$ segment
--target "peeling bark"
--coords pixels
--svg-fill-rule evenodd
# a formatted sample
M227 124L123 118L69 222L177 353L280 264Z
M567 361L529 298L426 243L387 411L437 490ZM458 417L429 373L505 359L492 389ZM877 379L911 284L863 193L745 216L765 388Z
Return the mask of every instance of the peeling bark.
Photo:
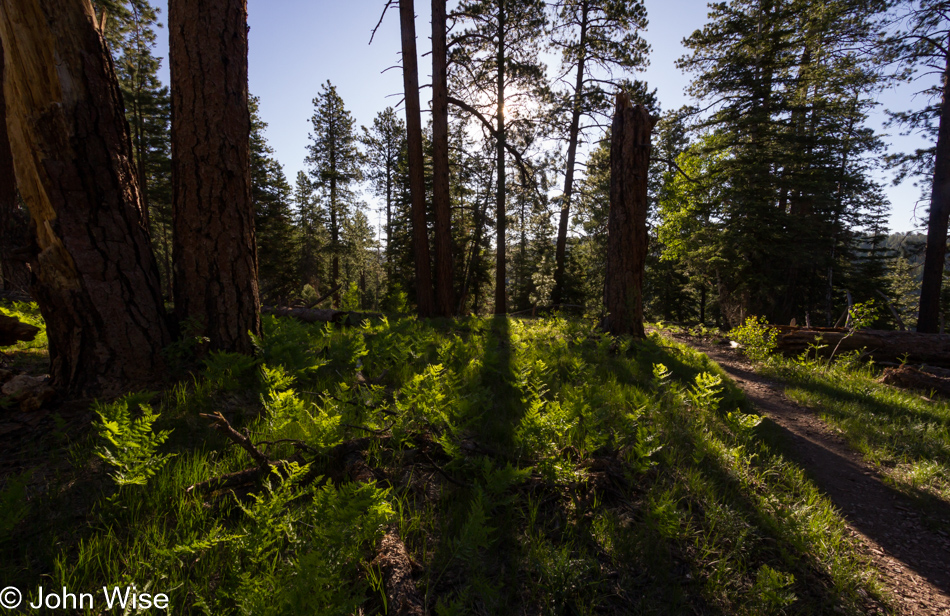
M13 155L10 146L6 120L6 104L3 91L3 50L0 44L0 266L4 290L27 294L29 289L30 273L24 258L16 255L28 244L28 224L18 205Z
M3 42L8 129L20 193L30 211L37 252L30 265L35 276L31 288L47 324L53 385L77 394L109 394L150 384L164 372L160 350L170 342L160 291L158 271L145 229L141 197L132 160L129 133L111 58L95 22L94 10L88 1L34 0L0 0L0 37Z
M169 0L169 25L172 110L172 168L174 215L174 295L176 316L181 320L192 318L200 323L212 349L246 353L253 352L249 332L260 335L260 307L253 209L250 195L249 146L250 118L248 104L247 57L247 0Z

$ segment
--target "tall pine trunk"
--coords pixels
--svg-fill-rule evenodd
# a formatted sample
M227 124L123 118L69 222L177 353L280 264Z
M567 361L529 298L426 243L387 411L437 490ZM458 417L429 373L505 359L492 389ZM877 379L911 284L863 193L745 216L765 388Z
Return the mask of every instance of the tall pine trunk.
M432 0L432 37L433 77L433 200L435 252L435 300L437 313L442 316L452 316L454 311L453 266L449 177L447 75L446 10L446 0Z
M496 94L497 98L496 121L496 152L497 162L496 213L496 263L495 286L495 303L494 314L503 316L507 311L506 262L506 225L507 221L505 157L506 135L504 111L505 95L505 50L506 18L505 0L499 0L497 41L496 62Z
M649 166L652 129L656 121L642 105L632 106L628 96L622 93L617 95L617 104L612 126L610 158L611 171L610 182L610 205L608 217L608 237L605 292L605 310L604 328L614 335L631 335L641 338L645 336L643 321L642 290L648 239L646 225L648 202L647 183Z
M403 67L407 130L409 175L416 281L417 309L420 317L431 317L435 312L425 206L424 165L417 65L414 4L412 0L399 0Z
M566 243L570 214L570 208L573 191L574 174L576 163L576 152L578 144L585 68L589 7L588 3L584 1L582 8L579 44L580 54L577 61L576 81L572 103L572 114L570 127L564 187L561 199L561 208L556 243L554 285L552 300L555 305L563 303L565 261L566 257Z
M924 333L939 333L940 294L947 250L948 218L950 218L950 53L946 53L946 63L943 78L943 94L934 163L934 171L925 257L922 278L917 331Z
M19 190L31 214L37 252L31 264L35 276L32 289L47 325L53 384L76 394L113 394L152 383L164 373L161 351L170 341L162 301L158 271L145 230L141 196L132 159L128 125L124 117L121 97L109 52L95 24L95 16L90 2L0 0L0 37L4 46L7 119Z
M180 320L191 319L201 326L200 332L209 338L211 349L250 353L253 347L248 332L260 334L260 307L253 208L250 193L249 148L250 117L248 103L247 61L247 0L169 0L169 23L172 112L172 168L174 215L174 297L176 314Z

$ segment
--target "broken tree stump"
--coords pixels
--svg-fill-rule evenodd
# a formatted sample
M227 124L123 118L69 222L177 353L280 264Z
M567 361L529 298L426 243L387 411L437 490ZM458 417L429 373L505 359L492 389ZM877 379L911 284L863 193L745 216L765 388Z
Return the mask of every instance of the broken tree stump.
M616 98L616 111L613 119L610 155L610 205L608 219L608 239L604 299L606 314L603 324L604 329L614 335L629 335L644 338L642 289L648 238L646 226L648 202L647 183L650 155L651 133L656 120L643 105L633 106L627 93L619 93Z

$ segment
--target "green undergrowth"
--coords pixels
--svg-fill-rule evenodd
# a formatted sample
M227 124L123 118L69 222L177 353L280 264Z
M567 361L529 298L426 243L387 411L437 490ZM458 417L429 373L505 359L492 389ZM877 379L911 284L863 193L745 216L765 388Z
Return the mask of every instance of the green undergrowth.
M38 585L93 593L105 586L135 584L141 592L168 593L173 614L386 614L386 572L377 552L384 533L397 532L412 559L411 574L428 614L860 614L881 594L867 563L856 556L841 518L800 469L775 453L767 427L706 357L656 334L641 342L604 336L588 322L559 319L382 320L347 330L266 317L257 357L211 354L201 373L160 394L98 404L95 430L69 450L75 472L32 500L10 534L0 538L0 579L33 594ZM228 474L259 466L247 452L210 428L202 414L218 413L276 463L268 473L224 484Z
M892 486L926 503L935 498L950 504L950 401L924 398L919 394L879 383L880 369L869 363L858 361L853 353L829 364L823 359L815 359L806 354L799 358L772 357L765 366L765 370L783 379L787 383L786 395L800 404L819 410L822 418L839 429L852 447L861 452L867 461L881 468Z

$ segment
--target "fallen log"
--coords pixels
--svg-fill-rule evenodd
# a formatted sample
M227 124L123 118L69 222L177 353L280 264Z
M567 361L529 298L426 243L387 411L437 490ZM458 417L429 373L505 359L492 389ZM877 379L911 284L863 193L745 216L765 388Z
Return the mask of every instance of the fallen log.
M424 611L422 598L416 587L412 575L413 570L412 563L404 544L395 531L391 530L382 538L377 555L372 564L380 568L384 582L385 590L388 602L388 614L402 616L422 616Z
M944 398L950 398L950 379L946 376L939 376L908 365L903 365L895 368L886 368L878 381L882 383L894 386L903 389L915 390L927 395L938 395Z
M353 326L359 324L368 319L380 319L384 316L379 313L357 312L326 309L262 306L262 313L294 318L307 323L330 323Z
M837 354L857 350L866 351L875 361L898 361L917 364L926 364L950 368L950 334L932 334L903 331L858 330L849 336L849 330L841 328L810 328L790 326L771 326L780 331L777 341L777 350L787 355L797 355L804 352L817 341L825 347L818 352L827 357L837 345Z
M40 330L39 328L22 322L13 317L0 313L0 346L6 346L15 344L21 341L32 341Z

